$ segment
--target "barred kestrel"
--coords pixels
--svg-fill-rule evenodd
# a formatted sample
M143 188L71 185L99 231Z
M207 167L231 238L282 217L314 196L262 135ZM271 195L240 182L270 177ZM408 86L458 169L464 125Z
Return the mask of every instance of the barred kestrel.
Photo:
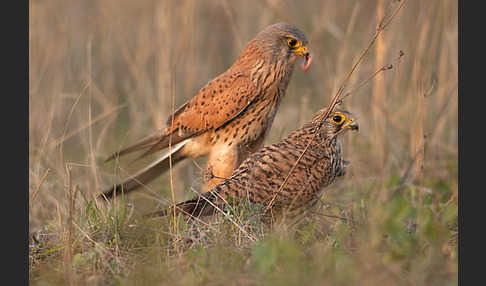
M307 38L298 28L286 23L277 23L267 27L248 43L232 66L226 71L208 83L190 100L178 108L167 120L167 127L125 149L110 156L107 161L131 152L146 149L142 157L166 148L171 144L172 165L186 158L194 158L208 155L207 167L211 168L216 177L206 183L206 190L210 189L224 178L229 177L237 166L253 152L260 148L271 126L280 101L284 95L298 57L302 57L301 69L305 71L310 67L312 60L307 47ZM142 170L131 176L123 182L104 191L101 196L112 197L114 193L129 192L159 176L169 168L169 154L165 154Z
M315 114L312 120L299 129L293 132L285 139L278 143L264 147L251 155L235 170L231 177L226 179L211 190L195 198L176 205L176 212L195 217L209 216L219 211L228 209L234 201L257 203L270 210L271 216L281 214L284 209L290 216L294 216L309 208L319 200L324 188L333 183L336 177L344 175L346 166L348 162L342 159L341 145L337 137L348 130L358 130L358 124L355 117L349 112L336 109L323 121L327 108L323 108ZM150 215L150 216L167 215L167 209ZM283 187L284 181L288 178ZM288 176L292 168L292 173Z

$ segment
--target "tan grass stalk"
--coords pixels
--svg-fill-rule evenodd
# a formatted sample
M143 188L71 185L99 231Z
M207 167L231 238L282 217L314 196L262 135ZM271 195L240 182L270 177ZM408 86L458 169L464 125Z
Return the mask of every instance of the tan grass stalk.
M172 155L172 137L170 134L169 139L168 149L169 151L169 168L170 188L173 207L173 227L174 235L178 235L177 234L176 211L175 210L176 202L174 188L173 176ZM171 82L171 106L172 114L175 112L175 80ZM172 126L174 122L174 116L172 116L171 125Z
M223 8L230 22L230 26L233 36L233 38L237 45L237 49L240 50L243 48L243 45L240 34L238 31L237 23L236 23L234 14L228 2L228 0L222 0L222 2Z
M42 177L35 190L32 194L30 200L30 210L28 211L32 211L33 203L37 196L43 183L47 177L49 173L50 169L51 168L48 168Z
M72 262L73 256L73 223L74 201L74 192L72 182L72 175L71 173L72 169L70 164L66 164L67 182L67 198L68 206L67 229L67 238L65 251L64 256L64 261L65 261L64 265L65 273L64 272L66 282L70 285L74 285L73 268Z
M415 118L414 122L410 127L410 155L413 159L416 156L410 175L411 180L417 179L419 180L423 177L422 175L424 160L424 149L425 145L424 138L425 134L424 129L425 120L424 116L425 110L425 100L426 92L424 87L425 83L422 75L421 74L422 66L420 59L427 56L423 54L426 49L430 27L429 23L424 23L423 28L421 31L417 44L417 51L416 59L414 62L412 73L412 81L419 85L418 89L413 89L412 92L415 96Z
M92 91L92 40L90 39L87 44L86 50L87 50L87 79L88 107L88 135L89 155L90 167L94 181L94 192L91 193L95 193L99 191L99 181L98 177L96 161L95 152L93 145L92 126L92 96L93 98Z
M387 146L386 141L386 123L383 119L384 117L380 109L377 107L378 103L384 103L386 98L386 89L385 82L383 77L377 77L373 82L371 104L371 110L373 121L373 147L372 152L374 155L377 170L379 174L383 174L384 169L384 165L386 161L386 150ZM381 37L377 39L374 51L375 51L375 58L374 65L375 69L378 69L384 65L386 53L386 45L384 39ZM376 12L376 19L383 19L385 14L385 0L378 0Z
M119 110L127 106L127 104L125 103L118 106L112 108L106 111L100 115L96 117L86 124L83 125L77 129L69 133L62 136L58 139L54 141L50 144L49 148L53 149L66 141L72 137L77 135L81 132L87 128L91 127L91 126L100 121L113 114Z

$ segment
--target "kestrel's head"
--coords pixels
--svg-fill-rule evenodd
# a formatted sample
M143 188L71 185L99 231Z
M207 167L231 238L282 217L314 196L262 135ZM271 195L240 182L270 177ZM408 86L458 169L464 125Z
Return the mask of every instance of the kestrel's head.
M286 61L290 64L294 64L298 57L302 57L303 59L301 66L301 70L305 71L310 67L312 60L307 46L308 41L304 33L294 26L286 23L276 23L265 28L253 39L251 43L256 44L266 56L268 56L275 60L282 60Z
M326 137L332 138L349 130L359 131L359 125L355 116L351 113L343 110L335 109L327 118L321 128L321 133L324 133ZM321 122L322 118L326 111L326 108L318 112L314 117L312 121L315 124Z

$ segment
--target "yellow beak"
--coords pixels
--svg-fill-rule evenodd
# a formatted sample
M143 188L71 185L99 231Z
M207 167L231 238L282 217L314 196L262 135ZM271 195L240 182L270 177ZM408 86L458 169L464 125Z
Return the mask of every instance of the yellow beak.
M345 122L341 128L342 129L348 128L352 130L359 130L359 126L357 122L356 122L354 118L349 118L347 122Z
M306 56L308 54L308 50L307 46L303 45L299 47L294 50L295 53L300 56Z

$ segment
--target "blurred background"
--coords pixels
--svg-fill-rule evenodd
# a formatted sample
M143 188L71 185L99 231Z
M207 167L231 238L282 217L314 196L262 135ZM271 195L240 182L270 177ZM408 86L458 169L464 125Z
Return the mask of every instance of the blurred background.
M375 33L379 20L397 7L397 1L355 1L351 0L301 1L231 1L227 0L185 1L120 0L88 1L43 0L29 2L29 132L30 226L35 227L56 216L55 209L63 210L67 179L66 164L72 165L72 182L87 197L122 179L155 158L132 164L130 156L117 162L103 163L106 156L164 126L173 104L177 107L192 97L203 85L229 67L249 40L267 25L282 21L294 24L307 35L314 61L308 72L295 71L265 144L276 142L311 118L314 112L327 105ZM419 186L431 178L457 185L457 108L458 56L457 1L408 1L373 46L351 78L345 92L350 90L384 65L393 64L393 69L383 72L345 99L341 107L357 114L361 132L344 136L344 155L352 162L346 181L330 187L342 191L348 186L372 182L380 190L388 178L396 177ZM194 196L190 189L200 190L202 161L180 163L173 169L174 189L177 201ZM139 212L146 211L145 204L166 205L170 188L167 174L150 184L151 192L146 190L130 196ZM331 191L330 195L338 195L341 191ZM388 196L384 190L377 197ZM405 54L397 62L401 50Z
M128 276L148 284L178 281L180 285L205 284L213 278L225 285L233 283L255 285L272 279L276 284L335 285L457 285L458 99L458 1L304 0L210 0L202 1L106 0L102 1L30 0L29 10L29 230L35 231L47 225L54 226L52 232L60 238L31 258L30 282L47 280L49 285L64 285L78 278L91 285L106 285ZM283 21L293 24L306 34L313 57L312 67L305 73L296 68L265 144L275 143L310 119L315 112L328 104L374 35L381 19L389 17L405 1L404 5L373 45L349 80L344 92L353 91L339 107L356 114L360 125L359 133L348 133L342 137L344 157L352 162L346 176L329 186L323 196L320 211L331 215L312 215L308 228L299 228L296 234L262 240L243 248L238 230L217 232L217 247L206 250L207 244L186 253L171 244L173 233L167 225L147 227L145 222L133 217L168 205L171 201L170 175L165 174L145 188L126 197L120 210L97 200L95 209L89 201L99 192L149 163L155 156L133 163L138 153L115 162L103 163L107 156L164 127L169 112L194 96L204 84L230 67L248 41L267 25ZM177 164L172 173L172 185L176 202L192 197L200 190L205 159ZM374 72L391 63L394 68L382 72L366 82ZM77 190L72 199L69 190Z

